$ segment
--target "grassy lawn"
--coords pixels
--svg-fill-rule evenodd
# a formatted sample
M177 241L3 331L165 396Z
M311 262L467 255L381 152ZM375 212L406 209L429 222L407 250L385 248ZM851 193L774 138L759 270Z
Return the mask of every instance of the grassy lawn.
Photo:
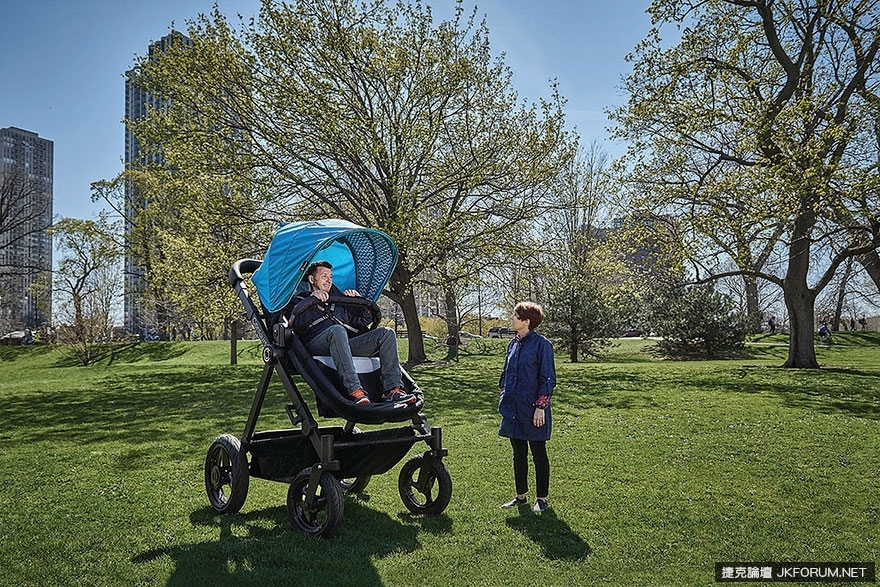
M419 367L411 372L428 396L426 412L432 425L442 426L455 493L444 516L420 519L407 513L397 493L397 467L373 479L362 497L346 497L343 523L336 537L321 542L295 532L286 517L286 485L252 478L247 500L240 514L218 517L207 504L202 471L206 449L221 432L241 435L261 370L257 347L245 342L237 367L228 365L228 343L146 343L123 350L97 366L77 367L46 347L0 347L0 585L48 586L159 585L626 585L713 585L715 561L878 561L880 529L880 340L875 333L840 333L832 346L818 348L821 371L779 370L787 351L782 335L759 338L742 361L663 362L642 351L646 341L624 340L601 361L573 364L557 361L559 381L554 401L554 436L548 445L551 461L551 510L543 515L498 509L513 493L509 443L497 436L496 386L504 341L473 342L457 364ZM262 413L259 429L287 427L284 392L276 381Z

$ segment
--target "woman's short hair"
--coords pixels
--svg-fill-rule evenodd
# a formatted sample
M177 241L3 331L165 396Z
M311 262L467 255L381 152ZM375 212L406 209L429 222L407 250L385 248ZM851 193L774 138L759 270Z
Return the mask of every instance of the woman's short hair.
M520 302L515 306L514 311L521 320L529 320L529 329L534 330L540 325L544 318L544 313L541 306L533 302Z

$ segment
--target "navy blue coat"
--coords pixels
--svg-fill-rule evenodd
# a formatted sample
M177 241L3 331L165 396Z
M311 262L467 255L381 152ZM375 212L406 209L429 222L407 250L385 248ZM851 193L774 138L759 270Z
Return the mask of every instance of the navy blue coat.
M551 411L549 405L545 410L545 424L539 428L533 425L535 403L539 396L551 396L556 383L556 376L552 344L543 336L532 330L521 341L517 336L509 342L504 368L501 374L499 386L504 389L499 402L499 409L502 419L499 430L499 436L523 440L549 440L551 432Z

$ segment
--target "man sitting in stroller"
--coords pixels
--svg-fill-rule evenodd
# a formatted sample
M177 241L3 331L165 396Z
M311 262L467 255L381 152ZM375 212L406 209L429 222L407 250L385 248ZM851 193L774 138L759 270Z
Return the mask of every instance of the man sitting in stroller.
M331 295L361 296L356 290L351 289L341 292L333 284L331 264L323 259L312 263L308 268L305 276L311 290L295 296L289 308L293 308L310 296L315 298L320 302L293 317L293 327L308 350L315 355L331 355L346 391L356 405L365 405L371 402L362 386L354 365L353 356L379 356L380 370L383 393L382 400L386 402L414 403L417 399L415 395L403 392L395 332L386 326L368 330L372 320L369 308L325 303Z

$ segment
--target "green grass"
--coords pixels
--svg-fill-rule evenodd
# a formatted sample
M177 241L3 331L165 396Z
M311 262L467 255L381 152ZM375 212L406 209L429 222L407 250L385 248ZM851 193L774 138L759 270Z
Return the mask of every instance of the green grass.
M228 366L228 343L147 343L123 349L100 364L79 368L47 347L0 347L0 585L33 586L182 585L712 585L715 561L877 561L880 530L880 340L875 333L843 333L818 350L822 370L779 370L787 351L783 335L755 339L748 358L734 361L658 361L642 351L647 341L625 340L600 361L571 364L557 359L559 381L554 402L554 435L548 446L551 459L551 510L540 516L497 508L513 494L509 444L497 436L497 379L505 341L468 347L457 364L421 366L411 372L428 395L426 412L432 425L441 425L455 490L445 515L425 519L408 515L397 493L397 468L373 479L362 497L346 497L343 523L335 538L319 542L294 531L286 518L286 485L252 478L247 501L239 514L220 517L209 508L203 485L203 460L209 443L220 433L241 435L261 369L258 349L245 342L238 366ZM274 383L259 428L288 427L280 383Z

